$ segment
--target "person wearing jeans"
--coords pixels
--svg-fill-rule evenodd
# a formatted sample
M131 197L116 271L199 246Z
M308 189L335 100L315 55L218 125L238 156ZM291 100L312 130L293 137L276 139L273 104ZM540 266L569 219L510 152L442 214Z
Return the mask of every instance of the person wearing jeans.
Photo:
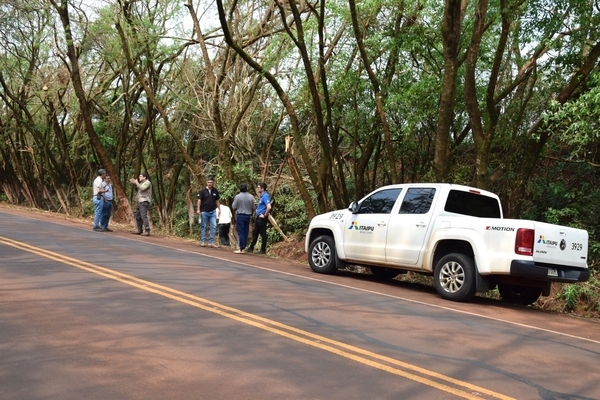
M112 232L112 230L108 228L109 221L112 213L113 203L113 189L111 183L110 175L106 175L104 179L104 183L103 187L104 191L103 196L103 206L102 215L100 223L100 227L102 228L102 231L108 232Z
M239 249L233 252L238 253L245 253L249 231L251 217L255 207L254 198L251 194L247 192L247 187L246 183L239 184L240 193L236 195L232 204L232 208L236 214L236 225L239 241Z
M216 209L211 211L202 211L201 213L200 222L201 226L200 230L201 246L206 246L207 242L206 237L206 231L208 227L208 246L215 247L215 243L214 243L217 224L217 213Z
M103 208L104 201L102 196L103 192L103 182L107 172L103 169L99 169L97 172L97 176L94 181L93 186L93 192L94 214L94 220L93 231L102 231L101 225L101 220Z
M259 201L256 210L256 215L252 241L247 251L248 253L252 253L257 242L259 234L261 238L261 249L259 254L266 254L267 236L267 228L268 216L271 210L270 196L266 191L267 185L263 181L257 185L257 192L259 196Z
M216 247L214 242L217 223L217 208L220 208L220 197L218 189L214 185L214 177L209 177L206 183L206 187L202 188L197 195L197 213L200 217L200 234L201 246L206 246L206 229L209 228L208 246Z

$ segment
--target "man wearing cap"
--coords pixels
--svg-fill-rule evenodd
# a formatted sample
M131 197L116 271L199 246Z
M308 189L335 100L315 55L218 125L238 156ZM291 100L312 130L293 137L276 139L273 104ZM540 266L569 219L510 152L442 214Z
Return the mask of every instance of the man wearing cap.
M150 237L150 227L147 212L152 196L152 187L151 183L148 179L148 173L143 173L139 175L138 179L132 178L128 181L134 185L135 185L137 190L135 198L137 202L136 218L137 230L132 232L133 234L142 235L144 227L145 229L145 235Z
M93 186L93 192L94 214L94 222L93 231L102 231L100 224L103 210L104 202L102 195L104 193L103 184L106 173L105 169L99 169L97 172L97 176L94 181Z
M252 253L258 239L259 233L261 237L261 249L259 254L266 254L267 234L267 228L268 216L271 210L270 196L266 191L267 186L265 182L260 182L257 187L257 192L259 197L259 201L256 210L256 215L252 241L247 251L248 253Z

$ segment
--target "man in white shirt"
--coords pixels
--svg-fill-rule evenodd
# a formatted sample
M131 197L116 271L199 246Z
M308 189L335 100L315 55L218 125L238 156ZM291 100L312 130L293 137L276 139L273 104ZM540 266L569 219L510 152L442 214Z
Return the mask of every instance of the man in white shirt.
M104 193L103 186L104 179L106 175L106 171L103 169L99 169L97 172L97 176L93 184L93 192L94 214L94 222L93 231L102 231L101 225L101 219L103 210L104 202L102 195Z

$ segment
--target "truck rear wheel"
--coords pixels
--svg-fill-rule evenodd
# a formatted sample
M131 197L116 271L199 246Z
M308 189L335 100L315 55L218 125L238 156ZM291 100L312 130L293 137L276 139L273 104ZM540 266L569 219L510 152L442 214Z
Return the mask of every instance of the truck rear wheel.
M540 296L542 292L542 287L531 287L515 285L505 284L499 284L498 289L503 300L507 302L525 305L533 304Z
M475 267L473 258L459 253L453 253L447 255L440 259L435 268L434 273L434 280L436 289L438 293L442 298L454 301L469 301L474 295L476 290L475 279Z
M334 239L330 236L322 235L314 239L309 246L309 255L308 259L311 269L315 272L326 274L330 274L335 273L338 268L339 263L337 256Z

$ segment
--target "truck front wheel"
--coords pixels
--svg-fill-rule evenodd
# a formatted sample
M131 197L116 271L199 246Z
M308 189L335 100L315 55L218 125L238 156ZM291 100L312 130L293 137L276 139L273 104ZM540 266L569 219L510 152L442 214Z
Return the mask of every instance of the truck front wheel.
M440 259L435 268L434 275L435 286L438 293L442 298L454 301L469 301L474 295L476 290L475 279L475 267L473 258L459 253L454 253L447 255Z
M498 289L503 300L507 302L525 305L528 305L533 303L538 299L542 292L542 287L531 287L515 285L503 284L499 284Z
M308 259L311 269L315 272L326 274L330 274L335 273L338 267L338 262L334 239L330 236L322 235L314 239L309 246L309 255Z

